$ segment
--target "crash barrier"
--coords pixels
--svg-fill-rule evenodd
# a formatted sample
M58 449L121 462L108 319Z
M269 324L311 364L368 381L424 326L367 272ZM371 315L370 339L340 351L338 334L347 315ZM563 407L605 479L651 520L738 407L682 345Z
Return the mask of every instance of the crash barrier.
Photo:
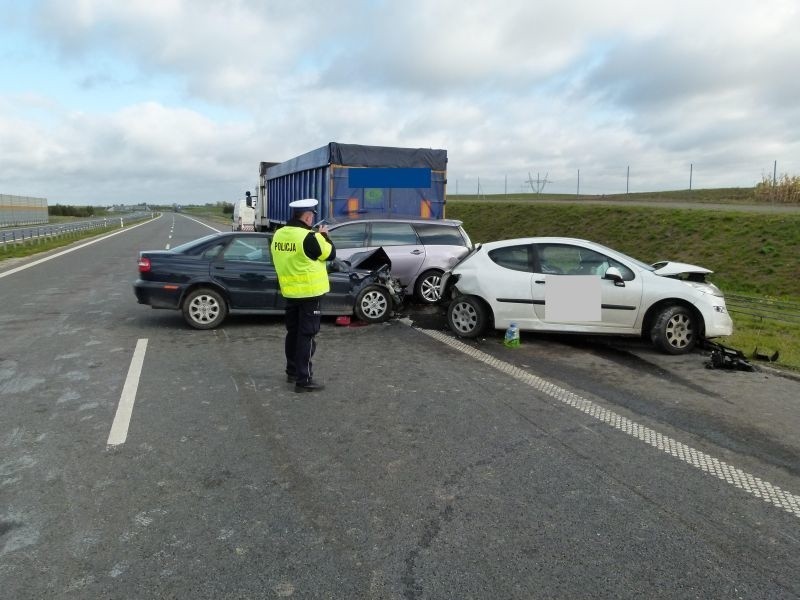
M768 319L781 322L800 325L800 304L766 298L760 298L726 293L725 298L729 312L747 315L764 320Z
M0 245L3 251L18 244L35 244L67 237L73 237L85 232L97 229L107 229L123 227L127 223L140 221L156 216L151 212L137 212L111 217L73 222L55 225L49 225L0 230Z
M0 227L29 225L46 224L48 221L48 212L47 199L23 196L19 196L4 194L0 194Z
M746 316L753 320L756 329L760 323L766 325L768 321L800 327L800 304L793 302L731 294L726 294L726 303L729 313ZM776 362L780 356L780 349L759 347L758 343L752 353L752 358L769 362Z

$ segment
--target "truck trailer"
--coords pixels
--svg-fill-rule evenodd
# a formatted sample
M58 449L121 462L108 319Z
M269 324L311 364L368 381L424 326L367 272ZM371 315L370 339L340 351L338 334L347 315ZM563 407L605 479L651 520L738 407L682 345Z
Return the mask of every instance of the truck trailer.
M291 218L290 201L307 198L315 198L320 201L317 220L332 223L364 218L407 218L444 219L446 184L447 151L440 149L369 146L331 142L325 146L280 163L261 162L260 166L256 210L256 229L260 231L273 229L287 222Z

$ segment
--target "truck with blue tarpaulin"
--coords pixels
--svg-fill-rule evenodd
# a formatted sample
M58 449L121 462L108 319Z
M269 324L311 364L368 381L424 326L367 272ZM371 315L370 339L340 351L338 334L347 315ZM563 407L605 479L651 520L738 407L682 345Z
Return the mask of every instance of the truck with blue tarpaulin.
M409 218L444 219L446 186L447 152L442 149L371 146L331 142L325 146L280 163L260 162L259 187L256 199L256 230L271 230L291 220L290 201L314 197L320 202L317 220L332 223L361 218Z

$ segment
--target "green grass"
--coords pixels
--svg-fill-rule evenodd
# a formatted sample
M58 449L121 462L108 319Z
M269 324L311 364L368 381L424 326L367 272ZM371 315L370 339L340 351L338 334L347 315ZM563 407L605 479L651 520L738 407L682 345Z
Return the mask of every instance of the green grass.
M188 215L199 218L204 218L212 221L215 223L228 226L230 228L232 221L232 215L223 213L222 207L218 206L202 206L200 207L188 207L182 208L181 212Z
M741 204L753 204L766 203L756 198L754 188L727 188L667 191L661 192L645 192L596 195L554 194L547 193L535 194L530 192L479 196L473 195L448 195L448 202L494 202L517 201L521 202L530 201L567 201L571 203L589 200L603 200L619 202L675 202L698 203Z
M565 236L593 240L649 263L667 259L703 266L716 272L709 278L727 293L746 294L756 298L793 303L797 308L787 310L788 315L800 313L800 216L736 212L721 212L700 209L686 210L633 206L607 206L553 203L452 201L448 200L447 217L462 220L473 242L535 236ZM777 365L800 371L800 323L755 318L731 311L736 333L722 342L740 349L749 357L757 347L781 351Z
M726 339L723 343L739 349L749 358L754 356L756 352L768 356L778 351L779 357L775 365L788 368L794 371L800 371L800 323L787 323L768 318L755 317L737 312L731 312L735 325L735 334Z

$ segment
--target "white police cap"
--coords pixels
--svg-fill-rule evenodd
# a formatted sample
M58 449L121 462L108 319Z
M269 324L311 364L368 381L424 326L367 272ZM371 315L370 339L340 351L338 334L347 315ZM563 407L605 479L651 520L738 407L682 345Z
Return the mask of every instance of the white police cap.
M309 198L311 199L303 199L290 202L289 207L296 211L301 210L315 210L319 203L317 199Z

